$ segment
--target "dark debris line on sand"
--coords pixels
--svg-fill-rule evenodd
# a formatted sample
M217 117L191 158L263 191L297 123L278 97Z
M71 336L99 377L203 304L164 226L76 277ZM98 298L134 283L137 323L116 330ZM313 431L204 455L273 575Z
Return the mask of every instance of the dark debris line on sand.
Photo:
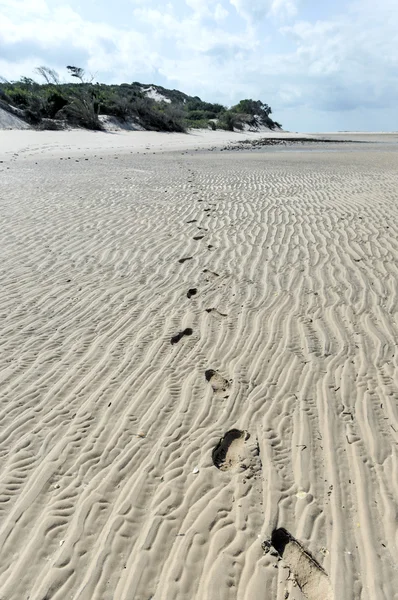
M246 140L239 142L230 144L220 149L220 151L228 151L245 150L257 148L265 146L288 146L309 143L331 143L336 144L359 143L369 143L365 141L347 140L337 140L321 138L311 138L301 137L299 138L264 138L257 140Z

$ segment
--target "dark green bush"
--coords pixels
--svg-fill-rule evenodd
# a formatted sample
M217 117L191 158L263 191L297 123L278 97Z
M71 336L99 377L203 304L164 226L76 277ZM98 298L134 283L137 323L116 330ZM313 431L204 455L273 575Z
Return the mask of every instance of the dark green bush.
M240 117L235 113L231 111L227 111L221 115L219 122L219 126L220 128L228 131L241 130L243 129L243 123Z
M188 117L190 121L201 121L206 119L207 118L207 114L206 111L200 110L193 110L189 112L189 117Z
M206 119L199 120L194 120L186 119L185 122L186 129L206 129L210 128L212 129L216 129L215 123Z
M159 104L149 98L137 98L134 105L134 109L135 113L145 128L158 131L176 131L185 132L184 113L177 105L177 107L171 104Z
M28 90L25 90L19 87L16 87L11 89L5 90L12 103L13 104L21 108L28 107L29 105L29 101L31 94Z
M96 109L96 105L94 100L86 95L74 98L68 105L57 114L58 118L66 117L67 121L71 124L93 130L101 130L102 126L98 117L98 112Z
M54 119L57 113L63 109L68 103L68 99L63 95L57 91L54 91L49 93L47 100L46 113L46 118Z

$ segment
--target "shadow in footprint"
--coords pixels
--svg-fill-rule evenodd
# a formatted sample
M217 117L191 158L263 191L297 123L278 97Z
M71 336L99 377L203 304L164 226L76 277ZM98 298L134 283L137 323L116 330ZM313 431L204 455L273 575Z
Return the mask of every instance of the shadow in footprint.
M271 541L272 545L281 557L283 557L283 554L286 547L293 539L293 538L286 529L282 528L274 530L271 537Z
M219 396L221 396L224 398L228 398L228 391L231 385L232 380L229 381L223 377L213 369L209 369L205 371L205 375L206 381L210 383L214 393Z
M200 235L199 236L195 236L194 235L193 240L197 241L202 239L206 236Z
M245 472L245 478L249 479L256 476L261 469L261 461L259 455L259 447L257 439L253 438L249 444L248 442L251 437L248 432L236 429L232 429L223 436L212 452L212 458L214 466L221 471L226 471Z
M187 328L177 334L171 338L171 344L173 345L179 342L182 338L186 336L190 336L193 334L193 330L191 328Z
M197 294L197 288L190 288L187 293L187 298L189 299L193 296Z
M221 438L217 446L213 449L212 456L214 466L223 471L236 467L239 462L239 451L243 447L246 436L250 436L246 432L236 429L232 429L225 434L223 438Z
M177 261L181 264L182 264L187 261L192 259L194 257L185 257L180 259Z
M271 538L271 544L282 558L289 568L298 586L304 595L309 600L333 600L333 594L328 575L323 568L307 550L284 528L280 528L273 531Z

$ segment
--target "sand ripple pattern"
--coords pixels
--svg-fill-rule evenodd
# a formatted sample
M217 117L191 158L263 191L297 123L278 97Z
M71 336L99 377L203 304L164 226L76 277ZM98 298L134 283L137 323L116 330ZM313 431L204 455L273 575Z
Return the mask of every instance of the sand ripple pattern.
M398 153L372 147L334 149L330 152L194 153L62 160L37 156L1 164L0 197L2 219L0 285L0 597L5 600L82 600L303 599L302 592L289 581L289 570L261 545L277 527L284 527L300 540L327 572L336 600L392 600L397 590L398 400ZM253 475L215 468L211 453L227 430L248 431L260 454ZM214 371L213 386L204 376L208 370Z

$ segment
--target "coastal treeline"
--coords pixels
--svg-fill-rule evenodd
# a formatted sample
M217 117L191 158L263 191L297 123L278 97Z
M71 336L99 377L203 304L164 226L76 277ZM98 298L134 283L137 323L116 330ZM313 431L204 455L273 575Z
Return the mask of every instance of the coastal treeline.
M61 129L71 125L99 131L103 128L102 115L114 116L122 123L135 123L148 130L183 132L190 128L205 128L231 130L243 130L245 126L254 128L265 126L274 129L282 126L270 117L272 113L271 107L259 100L246 99L229 108L217 103L210 103L175 90L171 90L152 84L142 84L137 82L109 85L91 81L92 77L87 76L82 68L68 65L67 69L70 75L77 79L77 83L62 83L56 71L47 67L37 67L36 72L44 82L39 82L27 77L22 77L17 81L10 82L0 77L0 107L11 112L39 129Z

